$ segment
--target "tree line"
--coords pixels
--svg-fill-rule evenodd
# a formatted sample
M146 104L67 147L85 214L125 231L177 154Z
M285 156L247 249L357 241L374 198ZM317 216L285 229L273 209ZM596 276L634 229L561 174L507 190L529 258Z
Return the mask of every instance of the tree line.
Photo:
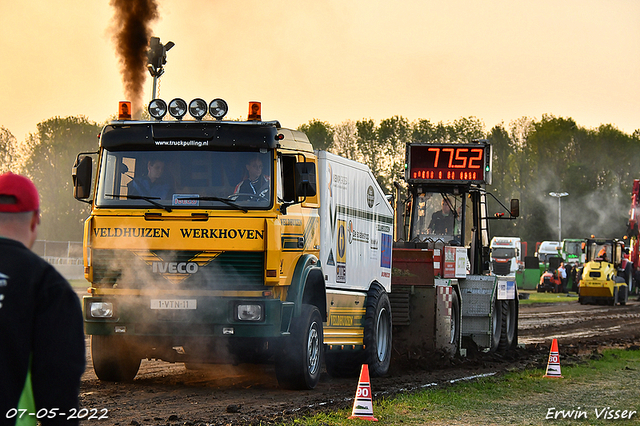
M510 198L520 198L520 217L516 220L491 222L491 235L518 236L529 243L529 255L533 254L536 241L558 240L558 199L550 196L549 192L568 192L562 200L562 238L585 238L591 235L622 238L626 232L633 178L640 178L640 129L629 135L608 124L591 129L577 125L574 119L544 115L541 119L521 118L507 125L500 124L487 131L483 122L475 117L462 118L446 123L420 119L412 122L399 115L377 122L371 119L351 120L335 125L315 119L297 128L307 134L315 149L325 150L367 164L383 189L391 195L394 181L402 184L406 142L468 142L474 139L488 139L493 147L493 184L487 189L507 206ZM43 218L39 238L49 240L81 240L84 222L89 212L89 205L74 200L72 193L71 169L78 152L96 151L102 125L80 117L55 117L38 124L36 132L19 142L6 128L0 126L0 172L11 171L29 176L40 190ZM498 204L489 197L489 210L500 211Z
M528 254L533 256L536 242L559 239L558 215L561 207L561 238L587 238L593 235L597 237L620 238L625 237L631 199L631 191L634 177L640 179L640 129L629 135L609 124L590 129L578 125L573 119L544 115L540 120L522 117L506 126L502 123L486 131L483 122L475 117L461 118L450 123L435 123L423 119L412 122L398 115L377 124L372 120L350 121L334 126L316 119L298 128L307 133L314 146L368 164L386 193L392 193L393 181L402 182L405 158L405 143L410 142L427 142L450 143L469 142L475 139L488 139L493 146L493 184L486 188L506 206L511 198L520 198L520 217L515 220L490 221L491 236L517 236L528 243ZM489 211L498 212L502 208L489 196L488 201ZM565 192L570 194L560 200L551 196L550 192Z

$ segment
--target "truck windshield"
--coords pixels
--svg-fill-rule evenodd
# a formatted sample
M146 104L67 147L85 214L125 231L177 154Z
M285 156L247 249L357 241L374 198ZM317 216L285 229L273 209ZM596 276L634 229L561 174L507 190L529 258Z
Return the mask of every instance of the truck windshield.
M103 207L166 208L233 209L266 209L271 207L273 190L273 152L263 149L259 151L244 151L240 152L222 151L103 151L99 175L97 205Z
M612 245L605 243L600 243L592 242L589 247L589 260L593 261L597 261L612 262Z
M582 253L582 247L583 243L580 241L566 241L564 244L564 250L568 257L579 257Z
M462 196L458 195L434 193L427 193L418 195L414 204L412 213L413 217L412 221L411 240L425 241L429 240L434 241L441 238L445 243L454 240L461 241Z
M493 248L491 251L491 256L494 258L511 258L516 257L516 253L514 248Z

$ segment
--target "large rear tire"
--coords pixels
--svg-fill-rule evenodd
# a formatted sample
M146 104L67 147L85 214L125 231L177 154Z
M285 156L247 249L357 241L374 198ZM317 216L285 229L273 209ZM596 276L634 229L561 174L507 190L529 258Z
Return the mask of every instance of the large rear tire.
M502 324L502 305L501 301L496 298L493 303L494 303L493 307L492 324L491 347L490 351L493 352L497 351L500 345L501 338Z
M460 345L461 328L460 319L460 302L457 294L454 290L452 297L453 297L452 302L451 320L450 343L454 351L455 356L459 353Z
M107 335L92 335L90 341L92 361L96 375L101 381L120 382L128 382L133 380L137 374L141 361L140 356L137 356L131 345L125 340L125 336Z
M279 385L284 388L301 390L306 389L314 389L319 381L322 363L323 343L323 333L322 318L317 307L311 305L303 304L301 316L293 321L291 325L291 335L278 357L276 361L276 374Z
M498 349L499 352L506 352L513 348L517 333L516 334L517 326L517 305L515 300L501 300L502 310L501 330L500 341Z

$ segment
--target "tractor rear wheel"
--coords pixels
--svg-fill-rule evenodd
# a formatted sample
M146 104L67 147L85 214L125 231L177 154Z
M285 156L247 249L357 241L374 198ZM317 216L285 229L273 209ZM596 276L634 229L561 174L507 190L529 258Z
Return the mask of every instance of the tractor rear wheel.
M497 351L499 348L501 339L502 323L502 305L501 301L496 298L494 301L493 308L492 323L491 346L490 351L493 352Z
M498 349L499 352L506 352L512 348L516 339L517 321L518 314L516 301L512 299L512 300L501 300L502 308L502 316L500 342Z

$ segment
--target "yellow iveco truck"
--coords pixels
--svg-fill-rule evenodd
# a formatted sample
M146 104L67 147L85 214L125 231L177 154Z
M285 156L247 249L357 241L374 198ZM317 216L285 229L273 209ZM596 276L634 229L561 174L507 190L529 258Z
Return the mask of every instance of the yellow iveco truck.
M284 128L276 121L261 121L260 103L250 103L248 121L226 121L227 105L222 99L165 102L157 98L149 104L150 121L118 119L103 127L97 153L79 153L73 171L74 197L91 204L91 213L84 226L84 276L92 284L83 303L86 334L91 335L91 353L97 378L108 381L126 381L135 378L142 359L158 359L189 364L212 363L275 362L278 383L284 388L311 389L317 385L323 360L330 375L356 375L362 363L368 363L373 376L387 373L391 354L391 314L390 301L393 211L367 166L321 151L314 151L305 134ZM167 111L174 119L163 119Z

